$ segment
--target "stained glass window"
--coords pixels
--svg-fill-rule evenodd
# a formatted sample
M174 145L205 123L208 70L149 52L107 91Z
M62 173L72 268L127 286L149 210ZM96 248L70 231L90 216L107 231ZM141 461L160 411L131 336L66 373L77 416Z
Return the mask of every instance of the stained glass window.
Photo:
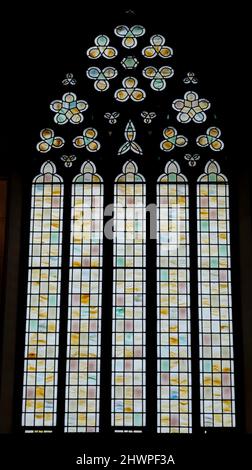
M229 189L227 178L221 173L219 164L212 160L207 163L204 174L198 179L197 194L198 242L198 269L199 291L199 336L200 358L200 389L201 411L201 425L205 427L235 427L234 378L233 339L232 318L230 243Z
M124 428L136 428L145 426L146 402L146 380L145 376L146 372L146 324L145 317L146 313L145 284L146 255L145 244L146 239L145 212L145 182L143 176L138 173L137 165L132 161L128 161L123 167L123 173L116 178L114 193L114 229L113 284L112 365L112 426Z
M68 317L67 360L65 418L65 432L95 432L99 431L100 391L101 328L101 319L102 309L101 305L102 285L103 213L103 183L101 178L96 172L95 164L87 160L81 167L81 173L75 177L72 184L70 258L69 298Z
M200 76L192 72L176 70L172 61L175 54L168 35L147 33L144 26L121 24L108 33L95 36L86 47L80 74L66 73L59 81L61 89L47 108L52 120L40 124L34 149L36 153L32 173L37 176L33 179L29 239L29 262L28 271L22 413L22 425L26 432L100 433L108 430L118 433L143 433L151 431L156 434L181 433L237 427L237 415L235 411L235 370L232 323L229 185L232 176L225 153L225 130L220 127L207 93L200 91ZM104 222L106 210L113 203L112 232L109 237ZM147 203L155 206L155 224L148 226L149 221ZM222 154L226 177L221 173L218 158ZM55 171L60 168L63 180Z
M50 161L46 161L41 168L41 172L33 181L32 187L29 258L26 323L25 332L25 348L22 423L26 427L52 427L56 425L57 411L58 360L59 348L59 327L61 280L61 258L63 215L63 185L62 178L56 174L56 166Z
M190 324L190 292L189 225L189 199L187 179L180 172L179 165L172 159L166 166L164 174L159 178L157 186L157 341L158 403L157 432L187 433L191 431L192 422L191 415L192 410L191 375L191 347Z

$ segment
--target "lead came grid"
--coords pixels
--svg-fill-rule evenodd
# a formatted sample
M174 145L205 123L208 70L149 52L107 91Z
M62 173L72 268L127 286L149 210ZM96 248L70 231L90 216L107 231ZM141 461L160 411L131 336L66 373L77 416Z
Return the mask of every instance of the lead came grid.
M85 162L82 168L82 174L75 179L72 186L72 205L71 228L69 298L68 321L67 358L65 418L65 432L99 432L100 392L101 327L102 266L103 234L103 184L101 179L95 172L95 166L90 162Z
M146 276L145 270L146 266L145 254L146 232L146 221L145 210L146 200L144 178L137 173L137 167L134 162L127 162L122 169L124 173L117 178L114 189L114 237L113 260L113 304L112 349L112 427L132 427L135 431L139 427L145 426L146 422L146 383L145 374L146 370L145 355L146 342L145 335L146 331L145 316L146 302L145 298L146 290L145 280Z
M191 354L190 325L190 291L189 260L189 212L188 185L184 176L180 174L180 169L176 162L172 161L167 163L166 170L167 174L161 176L157 188L157 359L157 379L158 387L157 391L158 401L157 432L162 433L188 433L192 431Z
M220 170L217 162L211 161L206 167L206 174L201 176L197 189L198 239L199 300L200 386L201 412L201 426L210 427L230 427L235 426L234 366L233 350L232 310L231 287L229 206L229 189L226 177L220 174Z
M32 186L29 257L26 317L23 391L22 425L31 428L29 432L36 432L35 428L41 426L56 426L58 367L59 322L60 306L61 262L63 211L63 186L61 177L55 174L56 170L55 165L49 161L42 165L41 172L34 180Z

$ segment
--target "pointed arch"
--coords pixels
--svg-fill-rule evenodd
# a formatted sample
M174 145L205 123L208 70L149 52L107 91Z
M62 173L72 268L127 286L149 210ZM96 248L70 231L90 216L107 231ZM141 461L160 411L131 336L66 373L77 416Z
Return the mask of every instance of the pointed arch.
M73 183L78 183L82 182L91 183L101 183L104 181L103 180L100 175L99 176L96 172L96 167L94 163L89 160L86 160L82 165L80 170L80 174L79 174L73 179Z
M63 215L63 196L64 188L62 179L56 172L56 167L54 163L48 160L41 167L40 174L34 178L32 185L29 245L29 258L26 315L24 364L23 391L23 401L22 424L27 431L34 431L39 428L51 429L56 426L57 406L57 389L59 342L59 326L60 308L62 245Z
M181 173L179 164L174 160L169 160L171 161L168 161L165 167L165 173L160 176L158 180L159 183L172 182L186 182L187 178Z
M198 182L227 182L227 177L221 173L220 166L218 162L212 159L213 160L208 161L205 167L205 172L198 178Z
M145 181L144 177L140 174L138 172L138 167L137 165L134 161L130 160L123 165L122 172L123 173L119 174L115 180L115 182L121 182L121 183L125 182L129 183L132 182L138 182Z
M62 183L63 181L62 177L57 174L56 171L56 166L52 161L48 160L47 161L43 163L40 169L40 173L33 179L33 184L54 182Z

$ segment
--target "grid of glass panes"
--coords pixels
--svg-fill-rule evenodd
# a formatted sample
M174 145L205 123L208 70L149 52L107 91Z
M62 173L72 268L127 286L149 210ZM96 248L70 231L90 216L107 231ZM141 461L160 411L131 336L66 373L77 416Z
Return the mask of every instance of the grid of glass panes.
M135 171L130 161L127 168L129 172L119 177L115 183L114 198L114 228L113 273L113 298L112 355L112 426L116 428L129 428L136 429L145 426L146 402L146 381L145 377L146 367L146 341L145 337L146 327L145 318L146 302L145 298L146 288L145 282L146 276L145 269L146 265L145 254L146 231L145 200L145 184L139 174L130 173L131 168Z
M99 432L100 381L101 337L101 326L102 266L103 232L103 184L99 176L88 172L94 170L88 163L84 175L78 176L72 184L72 203L70 255L69 303L68 314L68 326L66 378L65 425L65 432Z
M235 426L234 368L233 353L232 316L231 285L230 256L229 198L229 188L227 183L216 180L216 174L212 173L204 176L204 182L199 182L197 190L198 238L198 265L199 299L199 320L200 372L201 427L230 427Z
M61 260L63 213L63 186L61 178L55 174L55 165L47 161L42 167L42 174L35 178L32 187L30 228L29 260L26 321L25 350L23 392L22 424L33 432L39 427L52 427L56 425L57 397L59 326L61 278Z
M158 387L157 391L158 401L157 429L158 433L191 433L192 420L191 365L190 313L189 241L188 183L177 182L177 175L172 172L161 177L157 186L157 359Z

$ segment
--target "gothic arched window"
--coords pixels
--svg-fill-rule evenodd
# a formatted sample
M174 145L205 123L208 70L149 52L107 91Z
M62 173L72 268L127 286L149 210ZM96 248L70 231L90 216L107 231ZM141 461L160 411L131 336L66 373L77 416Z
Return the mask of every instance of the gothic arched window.
M168 35L147 31L142 25L118 25L118 26L93 38L87 46L79 74L67 73L55 93L55 99L48 103L48 121L42 123L32 167L29 255L25 288L27 296L21 419L20 426L25 432L72 432L95 433L110 431L119 432L188 433L237 427L235 399L235 370L232 313L232 235L230 231L229 190L230 173L221 131L206 93L202 93L199 76L190 71L178 72L172 68L173 54Z

